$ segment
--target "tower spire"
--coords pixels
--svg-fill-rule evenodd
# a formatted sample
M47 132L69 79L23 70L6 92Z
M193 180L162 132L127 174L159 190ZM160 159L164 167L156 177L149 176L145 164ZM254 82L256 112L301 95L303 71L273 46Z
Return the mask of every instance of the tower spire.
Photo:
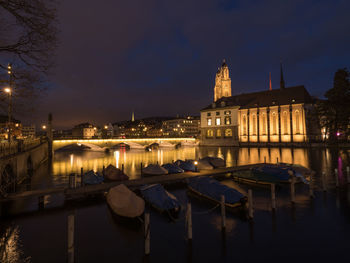
M280 80L280 89L284 89L285 88L285 84L283 74L282 62L280 62L280 75L281 73Z
M134 117L134 110L132 113L132 117L131 121L134 122L135 118Z
M272 89L271 76L271 72L269 72L269 88L270 92Z

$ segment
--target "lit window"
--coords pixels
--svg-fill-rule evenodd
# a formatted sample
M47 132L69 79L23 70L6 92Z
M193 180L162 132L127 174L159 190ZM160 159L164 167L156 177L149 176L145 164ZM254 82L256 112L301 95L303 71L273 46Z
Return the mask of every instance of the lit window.
M207 129L207 137L213 137L214 133L213 130L209 129L208 131Z
M227 116L225 118L225 123L226 125L230 125L231 123L231 117Z
M212 119L210 118L208 118L207 121L208 126L211 126L212 124Z
M225 137L232 137L232 130L230 129L226 129L225 132Z
M222 130L218 129L216 135L216 137L221 137L221 131Z
M218 117L216 119L216 125L221 125L221 119L222 118Z
M247 116L243 115L243 122L242 120L243 124L243 135L246 135L247 133L247 124L246 117Z
M256 119L256 115L254 114L252 115L253 129L253 135L256 135L257 131L257 128L256 130L257 126Z

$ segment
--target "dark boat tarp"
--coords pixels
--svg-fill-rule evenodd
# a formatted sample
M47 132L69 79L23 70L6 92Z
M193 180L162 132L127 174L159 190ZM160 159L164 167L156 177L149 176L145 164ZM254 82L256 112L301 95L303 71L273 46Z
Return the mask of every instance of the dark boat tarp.
M144 168L143 167L142 173L146 175L161 175L168 174L168 170L167 170L159 165L157 164L151 164Z
M225 203L232 204L234 204L241 201L242 198L244 198L244 195L238 191L225 185L214 179L207 177L196 177L190 179L188 184L192 189L219 202L221 201L221 195L224 195L225 199Z
M91 170L87 172L83 175L83 180L84 184L90 185L99 184L103 182L104 180L103 175L102 177L99 173L95 173L93 172L95 171Z
M104 177L109 180L117 181L128 180L129 178L128 176L124 174L122 170L110 164L105 170L104 173Z
M288 182L288 181L290 177L289 171L294 171L290 168L286 167L280 167L269 165L265 165L260 167L254 168L252 168L252 174L257 180L262 181L275 182L280 181L284 181Z
M205 157L201 159L201 160L209 162L214 168L217 168L226 167L226 163L224 159L216 157Z
M178 166L185 171L190 171L195 172L196 170L196 168L194 164L194 161L190 160L182 161L184 160L178 160L174 163Z
M166 171L167 169L169 174L179 173L183 173L184 171L183 169L176 165L174 164L168 163L161 166L166 169Z
M161 210L166 211L180 208L180 204L176 197L167 192L161 184L155 184L151 185L148 185L141 187L140 191L145 200L153 205L157 208Z
M197 168L200 170L210 170L214 169L214 168L207 159L199 159L198 162Z

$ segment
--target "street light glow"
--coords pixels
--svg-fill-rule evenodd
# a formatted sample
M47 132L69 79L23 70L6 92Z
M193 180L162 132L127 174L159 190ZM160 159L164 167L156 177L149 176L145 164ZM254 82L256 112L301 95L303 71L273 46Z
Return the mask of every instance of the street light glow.
M11 93L11 88L7 87L5 89L4 87L4 91L7 93Z

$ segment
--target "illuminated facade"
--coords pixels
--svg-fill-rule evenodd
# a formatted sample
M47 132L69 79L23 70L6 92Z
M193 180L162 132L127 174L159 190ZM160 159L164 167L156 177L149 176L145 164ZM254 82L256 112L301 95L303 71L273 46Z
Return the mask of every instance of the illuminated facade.
M300 86L285 88L282 70L281 71L281 82L280 89L270 90L259 92L243 94L228 97L224 96L214 101L212 104L201 110L201 145L211 145L234 146L249 144L280 144L305 143L321 139L319 126L317 121L313 121L312 112L314 100L307 91L304 86Z
M82 138L86 139L93 138L95 135L96 137L96 129L92 124L88 123L81 123L83 124L76 125L72 130L72 137L75 138Z
M223 97L230 97L231 95L231 80L229 76L229 69L224 59L222 65L220 68L219 67L215 78L214 95L214 102Z

